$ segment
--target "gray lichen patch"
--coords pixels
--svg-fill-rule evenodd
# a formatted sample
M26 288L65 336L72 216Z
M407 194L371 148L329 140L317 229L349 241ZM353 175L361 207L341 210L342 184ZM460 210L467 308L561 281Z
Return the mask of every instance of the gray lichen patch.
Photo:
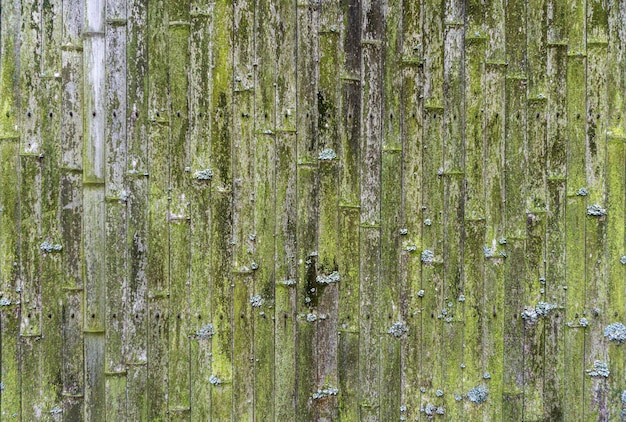
M196 171L194 174L194 179L204 181L208 181L212 180L213 175L213 171L210 169L203 169L205 170Z
M423 251L421 255L421 261L424 263L432 263L434 259L434 255L433 251L427 249Z
M605 327L604 331L604 335L609 341L616 342L620 344L624 343L626 340L626 326L620 322L616 322Z
M622 256L620 259L620 263L624 265L626 265L626 255Z
M522 319L529 323L529 324L533 324L537 322L539 318L548 316L550 312L558 307L556 304L549 303L545 302L540 302L534 307L525 307L521 314Z
M610 374L610 372L608 368L608 366L605 362L597 361L598 360L594 361L594 369L592 370L586 370L586 372L589 376L594 377L601 377L608 378Z
M621 395L621 399L622 403L625 403L626 405L626 390L624 390Z
M555 304L543 302L539 302L536 306L535 309L539 317L544 317L548 315L551 311L557 308L557 305Z
M263 302L263 300L261 296L259 295L254 295L249 299L251 306L257 308L262 306Z
M467 398L472 402L478 404L484 403L487 400L488 396L488 389L481 385L471 389L467 394Z
M57 406L54 407L54 408L50 410L50 414L52 415L61 414L63 411L61 407Z
M317 276L316 281L321 284L329 284L338 282L340 280L340 276L338 272L334 271L328 275L319 275Z
M397 338L401 338L402 337L404 333L408 332L408 329L404 323L400 321L396 321L387 331L387 333Z
M606 209L602 208L599 204L595 204L593 205L587 206L587 214L590 216L602 216L606 215Z
M537 312L536 311L534 307L529 307L531 308L525 308L523 312L522 310L521 317L522 319L532 324L533 323L537 322L538 318Z
M8 299L3 297L1 298L0 299L0 306L7 306L11 305L11 301Z
M210 384L211 384L215 386L219 386L218 385L222 384L223 381L219 378L214 375L210 375L212 376L209 379Z
M321 151L318 156L318 159L321 160L327 161L335 159L337 156L334 150L330 148L328 148Z
M204 340L211 339L212 337L215 333L213 325L210 323L208 323L201 328L196 331L194 335L195 338Z
M333 387L326 387L322 389L319 389L311 396L313 400L316 400L324 398L330 396L336 396L338 393L338 389Z
M587 196L588 194L588 190L585 188L583 187L579 189L578 190L576 194L576 195L581 196Z
M46 253L57 252L61 251L63 247L59 244L53 244L47 241L45 241L40 244L40 250Z

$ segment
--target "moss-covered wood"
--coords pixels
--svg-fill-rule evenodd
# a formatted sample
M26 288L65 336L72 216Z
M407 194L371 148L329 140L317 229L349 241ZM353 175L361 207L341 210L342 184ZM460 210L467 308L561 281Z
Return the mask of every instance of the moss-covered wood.
M0 420L104 421L515 420L622 420L626 411L626 283L626 59L626 4L621 0L468 0L191 0L0 0Z

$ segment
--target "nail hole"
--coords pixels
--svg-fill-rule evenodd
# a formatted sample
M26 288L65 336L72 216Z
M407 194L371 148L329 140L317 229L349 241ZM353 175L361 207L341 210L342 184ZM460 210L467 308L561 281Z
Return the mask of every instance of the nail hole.
M28 312L27 317L30 318L31 316L30 312L29 314Z
M117 117L117 115L115 111L113 113L113 117Z
M178 118L179 116L180 118L181 114L180 111L179 111L176 113Z
M96 111L92 112L92 116L95 117L96 116L96 112L94 112Z
M95 318L95 314L91 314L91 317L92 319Z
M160 318L160 314L158 313L156 313L155 318L158 319Z
M201 318L201 315L199 314L198 313L197 317L200 321Z
M27 112L27 117L31 117L31 112Z
M177 319L181 319L181 314L178 314L177 317Z
M116 315L114 312L112 315L113 320L114 319L116 319Z
M70 118L71 117L73 117L73 113L71 110L69 113Z
M48 314L48 318L51 319L52 318L52 314Z
M75 316L74 313L71 313L70 316L71 319L74 319Z
M49 117L52 117L53 115L53 113L51 112L49 112Z

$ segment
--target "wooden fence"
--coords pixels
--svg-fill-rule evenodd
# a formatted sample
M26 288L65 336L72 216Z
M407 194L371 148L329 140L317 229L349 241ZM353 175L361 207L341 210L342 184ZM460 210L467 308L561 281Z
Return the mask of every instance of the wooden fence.
M626 251L625 247L626 203L626 1L616 0L0 0L0 415L2 420L179 421L443 420L614 421L626 419Z

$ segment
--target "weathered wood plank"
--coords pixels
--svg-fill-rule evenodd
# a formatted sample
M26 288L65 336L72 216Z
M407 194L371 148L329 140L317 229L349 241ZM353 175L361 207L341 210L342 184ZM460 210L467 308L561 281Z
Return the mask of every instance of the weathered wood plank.
M211 258L212 289L211 304L212 319L215 332L212 338L212 374L215 378L208 379L212 386L211 405L211 420L231 420L233 413L233 332L234 324L233 301L234 293L232 277L233 247L231 243L233 239L233 194L234 170L232 165L233 155L233 87L234 83L232 74L233 66L233 4L229 1L216 1L213 14L212 49L211 65L213 69L211 82L210 125L210 149L214 164L211 203L211 242L210 249L214 251Z
M362 20L361 32L362 54L361 118L360 193L360 229L359 250L360 254L359 319L359 351L360 420L371 421L380 419L383 395L381 390L382 374L381 347L385 321L379 309L381 299L381 198L383 108L383 58L384 20L382 1L373 0L363 3L361 16Z
M0 262L0 290L2 294L0 312L0 370L3 389L0 398L0 417L5 418L14 415L20 418L21 408L20 342L20 269L19 265L20 243L19 183L20 179L20 143L18 130L20 98L19 84L20 76L18 62L14 54L20 39L20 4L16 1L3 3L3 9L0 18L0 177L3 182L0 188Z
M285 0L276 3L276 20L282 23L275 35L276 51L276 101L275 105L276 119L276 129L275 148L275 209L274 228L275 232L274 253L275 310L274 345L275 360L274 367L274 420L291 420L296 419L295 399L296 395L296 309L297 249L296 240L297 200L296 177L297 173L296 154L296 70L293 65L296 61L296 9L292 0Z
M606 288L607 300L605 314L609 322L624 321L626 308L626 300L622 282L626 277L626 264L624 264L626 253L625 234L626 222L626 179L623 172L626 167L626 157L624 149L625 119L624 87L626 83L622 69L624 65L624 56L620 53L626 46L626 35L621 24L626 16L625 4L621 1L608 10L608 38L607 55L606 132L607 141L606 174L607 247L605 260L607 265ZM616 343L608 342L608 363L612 376L608 380L608 420L623 417L626 405L622 399L624 389L621 380L616 374L623 374L625 369L625 350ZM600 138L605 135L600 133Z
M402 177L402 169L403 147L401 133L401 108L402 67L400 66L402 57L402 1L391 1L386 4L386 9L383 13L384 18L382 64L381 144L381 206L381 287L379 300L381 325L381 381L381 401L380 418L384 420L392 420L400 417L401 396L401 355L402 345L407 339L403 331L407 327L400 306L401 290L400 267L401 252Z
M422 146L423 114L423 68L422 64L423 54L422 44L423 40L422 26L424 14L418 2L402 2L402 49L400 55L402 70L401 103L400 107L402 155L402 209L400 227L397 234L401 236L400 246L403 250L401 258L401 270L400 314L407 327L407 339L401 343L401 393L400 416L412 420L419 417L420 408L421 354L421 346L423 335L421 323L424 316L422 312L422 297L419 293L422 287L420 254L410 250L409 246L414 246L416 250L421 250L423 225L422 212L422 166L423 150Z
M211 256L213 243L211 237L212 184L211 178L199 180L192 176L199 172L210 170L212 175L211 144L208 138L211 122L209 113L212 96L211 78L212 74L211 59L213 53L212 18L213 3L194 1L190 7L189 74L188 132L189 144L188 168L192 182L189 187L190 248L189 301L188 324L190 343L190 418L194 421L209 420L211 412L211 384L206 381L212 376L211 353L211 337L215 333L211 318L213 275L211 271Z
M127 204L128 194L126 182L127 160L126 124L127 120L126 63L126 27L115 23L126 18L124 1L117 0L108 0L105 5L105 43L106 53L105 57L106 77L105 83L106 95L104 108L106 128L105 133L105 160L106 164L105 193L105 291L106 308L105 321L105 370L106 418L113 420L127 416L126 397L126 370L123 347L124 317L128 305L124 302L125 291L128 287L128 256L126 252Z
M265 420L270 421L274 419L275 375L275 264L275 229L277 210L276 193L276 166L277 162L276 149L278 134L277 88L276 33L277 22L276 7L272 2L256 1L254 23L254 51L253 56L255 61L254 84L254 134L253 138L254 150L252 157L254 168L252 177L254 201L254 231L247 236L252 235L257 268L254 272L252 297L247 298L252 307L254 372L254 407L253 412L255 420ZM284 114L280 119L282 123L285 119Z
M585 173L588 205L598 204L604 209L607 204L607 124L608 120L607 83L607 55L608 16L602 2L591 1L586 4L586 49L587 53L586 82ZM604 328L614 321L607 312L608 298L607 280L609 263L607 259L608 219L602 216L588 216L585 223L585 300L582 318L591 321L587 329L585 352L585 368L591 368L595 361L608 362L608 342L604 335ZM606 377L593 377L590 381L585 383L584 402L584 419L589 420L609 420L609 405L610 401L608 392L609 382Z
M128 188L126 245L128 253L128 284L124 291L126 306L124 312L123 351L127 372L126 392L127 396L127 420L147 420L148 393L147 388L147 297L148 281L146 271L147 267L148 241L148 144L147 136L148 122L148 94L147 90L148 74L148 9L146 0L134 0L127 4L126 74L127 114L127 184Z
M490 143L485 141L485 106L488 100L483 89L483 79L486 74L485 56L488 39L484 27L484 7L481 1L473 1L467 4L466 15L466 25L464 37L465 55L463 64L465 71L463 84L465 131L463 136L465 156L464 166L465 178L464 207L464 236L462 288L457 298L448 298L458 302L457 312L463 323L463 343L465 347L462 353L462 383L456 386L457 390L454 394L454 400L462 400L464 393L482 383L490 383L491 373L483 368L482 350L484 339L482 326L490 315L485 308L484 295L485 266L484 251L486 232L486 209L484 175L486 170L485 155L486 147ZM462 404L464 417L469 420L482 420L485 408L468 400ZM487 374L489 379L484 379Z
M168 408L170 421L189 421L191 414L190 332L192 317L189 312L191 303L190 274L191 253L190 234L189 172L184 170L190 167L188 134L189 128L188 89L190 18L189 4L185 2L168 3L169 32L168 71L170 107L169 172L168 223L170 263L168 270L170 287L169 306L170 314L168 364L169 377L168 382Z
M310 374L317 374L316 343L315 326L317 318L315 296L309 297L310 289L314 287L316 279L318 210L319 192L316 159L319 152L318 144L317 95L317 71L319 10L315 1L297 3L296 29L297 33L296 62L296 155L297 164L296 177L296 218L297 260L296 309L297 313L296 328L296 415L304 419L316 419L312 396L317 391L316 378Z

